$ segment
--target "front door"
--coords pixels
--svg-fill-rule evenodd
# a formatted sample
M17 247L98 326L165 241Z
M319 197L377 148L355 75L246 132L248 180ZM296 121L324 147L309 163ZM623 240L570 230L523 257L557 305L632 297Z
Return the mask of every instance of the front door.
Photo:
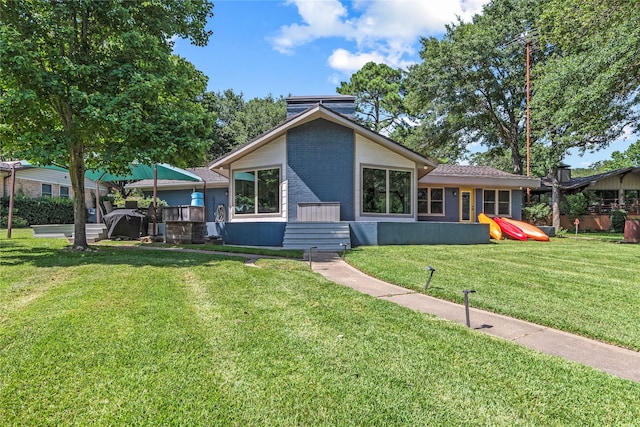
M460 222L474 222L474 216L475 218L474 209L474 194L473 189L460 189L459 203L460 207Z

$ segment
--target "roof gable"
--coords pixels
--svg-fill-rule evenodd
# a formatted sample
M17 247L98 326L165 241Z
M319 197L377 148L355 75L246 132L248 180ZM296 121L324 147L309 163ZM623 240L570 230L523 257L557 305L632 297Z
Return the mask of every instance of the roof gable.
M321 104L317 104L301 113L289 118L279 125L219 158L212 163L209 168L224 175L230 164L263 146L286 134L288 130L309 122L322 118L346 127L380 145L415 162L425 175L436 166L435 162L384 136L369 129Z

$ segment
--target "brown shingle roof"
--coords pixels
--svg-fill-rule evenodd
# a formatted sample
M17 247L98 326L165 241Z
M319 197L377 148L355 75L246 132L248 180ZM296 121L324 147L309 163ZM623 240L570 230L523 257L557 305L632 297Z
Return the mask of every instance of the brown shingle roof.
M495 169L495 168L484 166L454 165L450 164L440 164L428 175L433 176L469 176L480 177L478 176L487 177L522 177L519 175L513 174Z

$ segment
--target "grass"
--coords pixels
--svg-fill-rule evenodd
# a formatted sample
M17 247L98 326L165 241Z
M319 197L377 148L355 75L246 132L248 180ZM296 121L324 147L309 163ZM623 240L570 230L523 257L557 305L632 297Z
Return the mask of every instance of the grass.
M391 246L358 248L347 255L348 262L371 275L386 281L417 290L422 290L426 282L425 266L430 265L436 269L428 293L433 296L457 302L463 302L462 289L474 289L478 292L469 297L473 306L630 348L640 351L640 246L605 242L598 239L572 238L554 239L548 243L530 241L520 242L505 240L487 245L451 246Z
M205 250L205 251L234 253L272 256L279 257L297 259L302 259L304 250L281 249L241 246L223 245L207 243L203 244L179 244L153 243L144 243L132 240L128 241L103 240L97 243L98 246L139 246L165 248L179 248Z
M635 425L640 417L640 384L616 378L590 368L539 353L339 286L310 271L306 263L291 260L265 259L257 263L261 268L245 266L241 259L218 255L99 247L98 251L79 254L64 249L64 240L30 238L28 233L15 232L12 240L0 238L0 424L7 425L547 425Z

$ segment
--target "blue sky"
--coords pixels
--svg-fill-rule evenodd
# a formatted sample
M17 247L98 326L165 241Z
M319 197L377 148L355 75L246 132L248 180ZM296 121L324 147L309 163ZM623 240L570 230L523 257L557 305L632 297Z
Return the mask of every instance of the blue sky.
M439 36L444 32L446 24L456 20L456 15L467 21L489 0L214 0L214 17L209 20L208 28L214 32L206 47L194 47L184 40L176 40L175 51L190 61L209 78L208 90L217 92L232 88L236 93L243 92L245 101L257 97L274 96L335 94L338 86L369 61L384 63L396 68L404 68L419 61L420 36ZM626 140L617 141L608 149L584 157L570 156L564 161L574 167L584 167L598 160L608 158L613 150L623 151L637 138L629 136Z

